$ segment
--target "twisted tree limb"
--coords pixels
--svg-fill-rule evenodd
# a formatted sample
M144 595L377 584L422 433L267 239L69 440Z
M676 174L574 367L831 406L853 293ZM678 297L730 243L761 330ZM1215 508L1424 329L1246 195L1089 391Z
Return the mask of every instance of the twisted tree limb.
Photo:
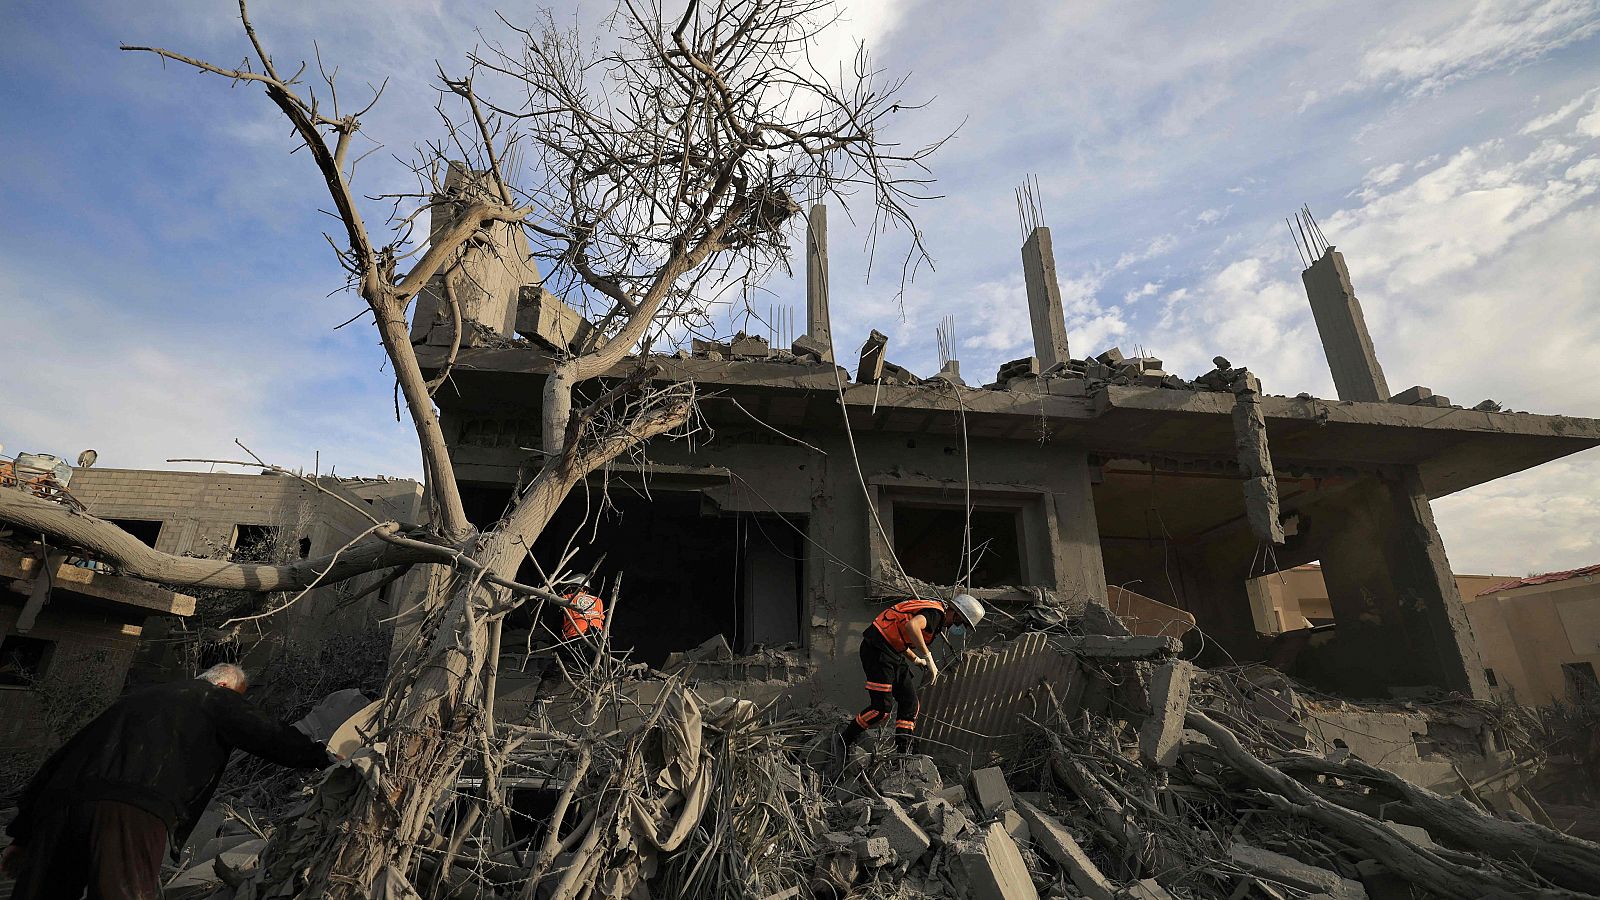
M1492 869L1467 867L1447 860L1429 850L1417 846L1381 822L1325 800L1283 772L1262 761L1242 745L1232 731L1202 713L1190 711L1185 718L1186 725L1207 737L1222 760L1264 793L1266 800L1276 807L1304 817L1320 825L1366 853L1419 888L1445 898L1471 897L1490 898L1536 897L1550 900L1593 897L1593 895L1558 889L1528 889L1527 883L1508 880Z
M1600 887L1600 845L1533 823L1516 822L1487 815L1478 807L1458 797L1446 797L1409 782L1388 771L1354 759L1339 764L1317 759L1291 757L1272 764L1280 771L1299 771L1327 775L1366 785L1393 802L1384 804L1426 827L1430 834L1446 843L1502 859L1519 861L1554 883L1577 890Z

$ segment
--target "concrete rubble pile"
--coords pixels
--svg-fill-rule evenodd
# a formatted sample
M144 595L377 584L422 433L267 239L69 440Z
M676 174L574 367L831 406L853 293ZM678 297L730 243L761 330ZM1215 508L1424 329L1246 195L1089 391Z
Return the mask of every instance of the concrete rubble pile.
M1130 634L1106 608L1091 603L1079 616L1023 615L1017 637L1046 641L1061 658L1064 677L1045 677L1031 692L1031 708L1005 742L980 757L929 746L930 755L901 756L870 747L854 751L839 773L827 747L844 713L814 705L788 712L733 698L705 702L680 674L629 679L541 704L528 725L500 725L501 744L437 811L427 846L417 848L413 886L422 896L492 898L965 898L980 900L1228 898L1590 897L1600 888L1600 847L1509 813L1498 815L1464 797L1437 794L1321 735L1316 718L1333 713L1267 667L1203 670L1184 660L1176 638ZM268 846L262 835L239 825L212 828L171 897L272 897L257 886L283 882L283 873L248 872ZM303 805L270 832L289 867L315 851L295 846L307 822L339 814L336 791L324 791L321 808ZM379 753L364 749L325 777L349 782L382 777ZM1473 703L1455 701L1432 704L1441 721L1468 721Z

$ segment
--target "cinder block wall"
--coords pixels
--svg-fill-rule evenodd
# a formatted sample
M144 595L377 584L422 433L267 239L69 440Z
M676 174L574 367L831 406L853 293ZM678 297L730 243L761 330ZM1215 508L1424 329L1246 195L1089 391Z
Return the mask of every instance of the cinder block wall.
M93 468L75 470L71 492L97 517L163 522L154 548L165 553L215 557L231 549L236 526L243 524L279 527L280 542L291 558L298 553L298 540L309 537L308 556L333 553L372 525L358 510L367 508L375 519L414 522L417 516L422 489L413 482L346 482L330 477L317 478L317 487L290 476ZM264 651L292 644L305 653L329 640L383 625L391 609L374 595L348 606L340 601L383 577L379 573L316 589L288 609L262 621ZM392 598L407 588L402 582L386 592Z

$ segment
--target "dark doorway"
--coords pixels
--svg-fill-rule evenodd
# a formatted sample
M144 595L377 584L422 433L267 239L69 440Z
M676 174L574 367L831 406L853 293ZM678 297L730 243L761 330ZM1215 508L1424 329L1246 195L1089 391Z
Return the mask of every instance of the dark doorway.
M605 501L595 490L574 489L534 545L534 560L524 562L517 579L538 585L570 551L567 571L593 572L592 590L606 598L614 648L631 651L635 660L659 666L671 653L691 649L720 633L736 653L750 652L756 645L775 646L800 642L805 519L723 512L696 491L638 491L613 485ZM503 512L509 493L485 487L462 494L470 517L481 527L491 526ZM556 612L548 610L539 635L547 639L560 626Z

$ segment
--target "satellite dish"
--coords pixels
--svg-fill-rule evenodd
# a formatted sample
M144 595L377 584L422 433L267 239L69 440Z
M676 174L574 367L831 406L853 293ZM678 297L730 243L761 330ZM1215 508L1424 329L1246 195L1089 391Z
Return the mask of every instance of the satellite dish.
M91 448L80 453L77 459L77 467L86 469L93 466L97 460L98 456L97 452Z

